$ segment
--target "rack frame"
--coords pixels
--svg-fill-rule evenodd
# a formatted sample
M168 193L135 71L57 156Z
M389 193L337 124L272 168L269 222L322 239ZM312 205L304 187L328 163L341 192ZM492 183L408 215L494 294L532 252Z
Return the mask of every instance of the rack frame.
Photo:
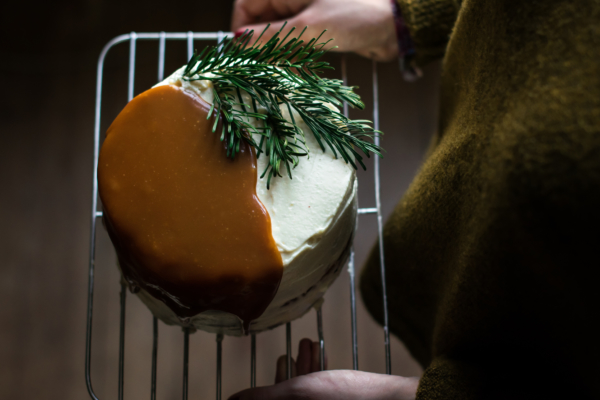
M136 46L138 40L158 40L159 45L158 66L158 81L163 81L167 40L187 40L187 58L192 58L195 40L209 41L216 40L219 44L223 39L234 36L231 32L209 32L201 33L189 31L169 33L163 32L139 33L133 32L115 37L105 45L100 54L97 66L97 75L94 132L93 172L89 262L85 360L85 379L90 399L99 400L93 389L91 375L92 338L96 245L96 228L98 220L104 215L98 208L98 183L97 168L101 142L100 127L101 120L103 76L105 59L109 51L120 43L129 42L128 102L134 98ZM387 374L391 374L391 357L389 331L387 292L385 276L383 233L383 225L381 207L380 162L379 157L374 157L375 207L358 209L358 215L371 214L377 216L381 281L382 285L383 328L385 353L385 369ZM354 251L352 247L347 267L350 283L350 301L353 369L358 371L358 349L356 307L356 292ZM120 295L119 358L118 377L118 400L124 400L124 370L127 285L122 281ZM156 400L157 363L158 345L158 320L153 315L153 335L151 377L151 400ZM372 61L373 114L374 129L379 131L379 119L378 78L377 63ZM189 330L184 328L183 387L183 400L188 399ZM219 334L216 336L217 350L217 366L216 399L221 400L222 354L223 335ZM318 334L320 350L320 369L325 370L324 362L325 358L322 309L320 303L316 308ZM287 378L291 377L292 352L291 321L286 326L286 338ZM251 387L256 387L256 336L251 334ZM346 57L342 57L342 81L347 84ZM377 133L374 138L375 144L380 145L380 138ZM348 116L348 105L344 103L344 115Z

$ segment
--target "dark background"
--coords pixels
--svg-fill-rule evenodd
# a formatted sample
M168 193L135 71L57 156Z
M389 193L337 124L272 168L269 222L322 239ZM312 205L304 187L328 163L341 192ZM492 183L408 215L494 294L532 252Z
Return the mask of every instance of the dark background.
M232 4L228 2L155 1L115 1L91 0L77 1L4 3L0 15L0 75L2 91L0 102L0 399L87 399L84 377L85 320L88 264L96 65L101 48L115 35L131 32L228 30ZM428 66L425 79L411 85L402 81L396 63L380 64L381 129L386 133L382 143L387 152L382 164L383 215L388 215L414 176L435 125L439 65ZM101 400L116 398L118 349L118 275L111 245L100 227L99 231L92 368L94 387ZM151 315L131 294L127 308L126 398L150 398ZM324 309L326 346L331 368L351 368L348 278L344 272L327 294ZM180 329L160 325L158 399L181 398L182 336ZM190 398L214 398L215 336L199 332L191 337L190 370ZM126 42L114 48L106 59L102 130L126 103L128 58ZM224 344L223 398L249 385L249 338L226 338ZM383 332L366 312L359 299L359 359L361 370L384 372ZM258 384L271 384L277 355L285 353L285 331L279 328L258 336ZM136 94L156 82L157 42L138 42ZM367 104L367 111L352 113L352 117L371 118L371 62L352 55L349 59L350 84L362 86L359 92ZM361 216L356 242L358 269L377 236L375 216ZM419 375L421 370L395 337L392 343L394 375ZM316 339L315 313L310 313L292 325L294 342L305 336ZM374 206L372 168L359 174L361 206ZM167 44L167 75L185 61L185 42ZM339 67L339 56L333 55L328 59Z

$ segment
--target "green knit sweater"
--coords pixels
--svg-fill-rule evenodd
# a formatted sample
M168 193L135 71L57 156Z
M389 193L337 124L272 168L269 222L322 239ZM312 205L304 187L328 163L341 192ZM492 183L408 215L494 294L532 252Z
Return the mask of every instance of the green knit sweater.
M444 56L439 127L424 165L384 228L384 240L391 331L398 335L425 369L417 394L419 400L448 399L600 399L600 205L600 0L400 0L400 6L415 44L418 64ZM373 251L362 273L361 288L366 306L377 320L382 320L378 251Z

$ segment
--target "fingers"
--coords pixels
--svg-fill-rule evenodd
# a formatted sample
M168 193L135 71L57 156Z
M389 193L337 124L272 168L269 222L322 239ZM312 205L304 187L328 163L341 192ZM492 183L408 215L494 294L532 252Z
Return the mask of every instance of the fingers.
M273 14L273 12L269 13L270 5L270 0L236 0L234 4L231 25L232 30L237 30L242 26L259 22L262 15L274 17L273 15L265 15L268 14Z
M313 4L316 0L237 0L234 6L234 11L232 21L232 30L236 36L240 36L246 30L253 30L255 39L265 31L261 38L261 42L265 43L270 39L285 26L280 37L285 37L293 27L296 31L289 37L294 37L300 34L303 29L307 28L303 36L306 41L321 34L323 30L319 27L311 26L314 21L315 8ZM323 37L324 41L327 39Z
M276 363L276 369L275 384L279 383L285 380L286 379L287 363L287 358L284 354L278 358L278 359Z
M263 15L266 17L270 16L268 12L270 3L270 0L236 0L234 4L231 26L232 31L237 31L241 26L252 24L260 21L260 16Z
M318 342L314 342L312 343L311 366L311 372L315 372L320 371L320 346Z
M276 384L285 381L287 378L287 355L283 355L278 358L276 371L275 382ZM292 357L292 372L291 376L292 378L297 375L296 368L296 364Z
M304 375L314 372L320 371L320 348L318 342L313 342L309 339L305 338L299 342L297 362L292 359L292 377ZM277 366L276 370L275 383L279 383L285 381L287 378L287 355L283 355L278 358L276 365Z
M267 23L272 22L282 21L287 19L291 19L303 11L309 5L315 0L236 0L232 17L231 28L234 32L241 28L251 25L260 25L264 27Z
M337 39L329 46L337 46L337 51L350 51L380 61L392 60L398 55L398 47L392 10L389 0L236 0L232 21L232 31L241 34L246 29L253 29L256 37L266 28L268 23L272 23L271 27L260 40L264 43L283 27L284 22L289 21L282 35L286 35L291 27L297 27L299 33L304 27L308 27L303 37L306 41L319 36L326 29L328 30L320 39L319 44L333 38Z
M298 357L296 365L297 371L297 376L305 375L314 372L320 371L320 349L319 342L313 342L309 339L306 338L301 340L299 344ZM324 369L327 370L327 357L325 357Z
M313 342L309 339L304 338L300 341L299 345L297 363L297 371L298 375L305 375L315 371L312 369L313 359Z

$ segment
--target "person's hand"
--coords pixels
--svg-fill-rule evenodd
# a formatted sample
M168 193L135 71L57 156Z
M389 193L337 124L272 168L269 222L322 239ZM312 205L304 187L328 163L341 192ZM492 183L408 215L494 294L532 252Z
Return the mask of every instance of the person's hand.
M418 378L409 378L356 371L342 370L314 372L319 370L319 348L318 343L305 339L300 342L298 360L292 363L292 376L299 376L286 381L286 356L279 357L277 364L276 384L272 386L248 389L233 395L228 400L292 400L296 399L309 400L356 400L360 399L379 400L415 400L418 383Z
M416 396L416 391L418 384L418 378L408 378L397 376L378 374L359 371L343 370L332 370L312 373L294 378L272 386L247 389L232 396L228 400L292 400L296 399L309 400L395 400L414 400Z
M291 376L294 377L308 374L314 372L320 371L320 348L318 342L313 342L309 339L304 338L299 342L298 353L298 357L297 361L292 360L292 371ZM287 378L287 357L283 354L277 361L275 383L279 383L285 381ZM327 369L327 357L325 357L324 367Z
M319 36L323 30L328 29L319 42L324 42L332 38L336 39L330 44L338 47L337 51L352 52L381 61L388 61L398 56L398 49L390 0L235 0L231 29L238 35L247 30L254 30L256 36L266 28L268 22L272 25L262 38L267 40L288 21L284 34L292 27L296 27L296 35L305 27L309 26L303 36L309 39Z

